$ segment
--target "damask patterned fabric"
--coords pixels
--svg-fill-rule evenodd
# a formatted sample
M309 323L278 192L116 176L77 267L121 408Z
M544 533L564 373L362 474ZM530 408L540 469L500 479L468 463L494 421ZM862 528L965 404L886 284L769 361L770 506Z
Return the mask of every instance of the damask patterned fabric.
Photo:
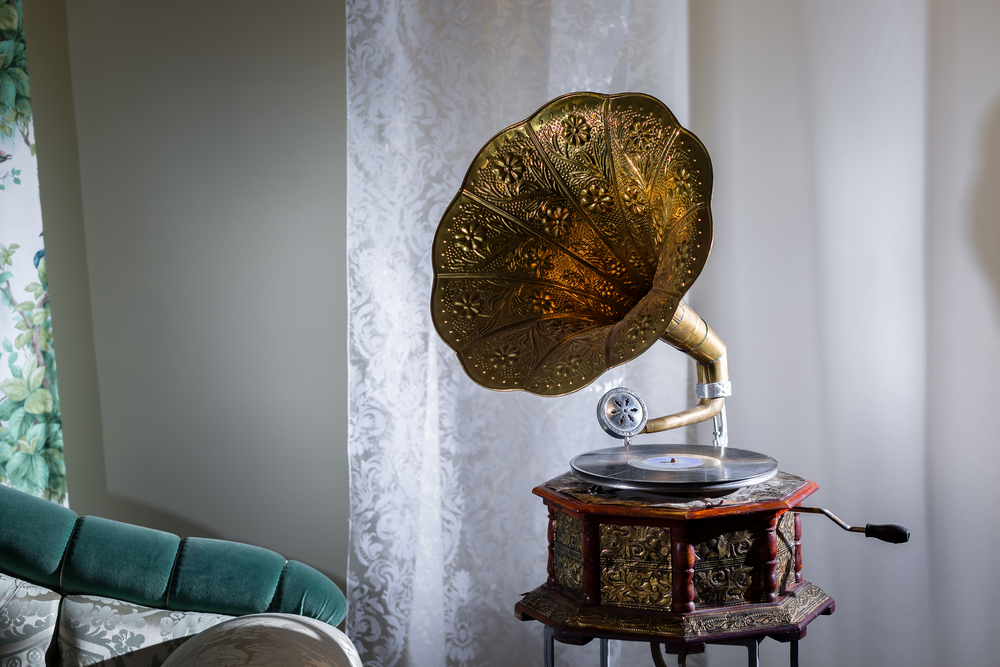
M55 634L60 598L59 594L46 588L0 573L0 664L4 667L42 667L45 663L45 655L51 644Z
M59 622L58 647L64 667L82 667L92 665L104 665L118 667L147 667L160 664L179 646L193 635L232 618L224 615L192 612L181 612L152 608L109 598L80 595L65 596Z
M664 100L683 124L687 122L686 2L548 0L471 3L424 0L351 0L348 4L348 216L351 512L352 546L348 576L348 632L367 666L528 665L541 661L542 625L513 620L513 607L521 595L544 582L546 574L546 510L531 488L566 471L573 455L614 444L598 427L594 414L597 399L612 386L626 384L643 395L651 411L663 415L688 406L688 361L664 344L644 355L641 364L618 368L574 395L550 399L514 392L492 392L473 384L434 330L430 320L431 244L436 226L476 153L494 133L527 117L552 98L571 91L617 92L640 90ZM583 647L558 646L559 665L597 664L596 643ZM620 650L638 664L648 661L648 648L638 645Z
M237 618L216 626L187 642L164 662L162 667L228 667L266 665L273 667L362 667L356 650L346 636L335 628L311 618L286 614L258 614Z

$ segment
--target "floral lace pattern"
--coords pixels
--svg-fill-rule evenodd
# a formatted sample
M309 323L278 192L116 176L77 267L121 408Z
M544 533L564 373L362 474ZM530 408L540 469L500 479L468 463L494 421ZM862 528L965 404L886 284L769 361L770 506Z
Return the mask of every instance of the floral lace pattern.
M0 573L0 664L4 667L43 667L45 663L45 654L52 642L55 632L60 598L59 594L46 588Z
M59 620L58 645L64 667L84 667L90 665L112 664L116 667L146 667L160 664L179 646L191 636L231 618L225 615L191 612L181 612L152 608L118 600L94 596L71 595L65 597Z
M367 667L435 665L488 667L541 661L542 625L514 621L513 604L545 579L547 514L531 488L566 471L574 454L614 444L595 423L594 406L608 388L626 383L645 395L652 410L661 415L687 405L687 361L668 347L644 355L640 366L616 369L575 394L551 400L518 392L493 393L472 383L434 330L429 310L432 270L429 254L436 226L477 151L496 131L529 116L547 100L571 91L646 91L673 107L678 98L686 116L686 93L671 89L673 59L664 56L660 36L672 34L665 22L686 22L671 3L501 0L495 3L354 0L348 1L348 238L351 524L347 631ZM524 189L530 165L511 157L486 165L508 196ZM597 664L597 641L585 647L557 646L559 665ZM538 212L552 238L560 238L572 222L556 201ZM478 318L487 306L480 293L457 294L453 307L458 318ZM490 250L480 228L458 229L469 256L485 257ZM570 120L562 130L569 141L589 145L595 133L585 121ZM525 248L524 264L544 273L550 260L539 248ZM623 660L648 661L648 646L621 647ZM500 369L521 363L509 350L498 350L491 362ZM541 313L553 307L551 296L540 289L530 297ZM613 647L612 665L619 661L619 647ZM603 206L602 192L596 191L595 206Z

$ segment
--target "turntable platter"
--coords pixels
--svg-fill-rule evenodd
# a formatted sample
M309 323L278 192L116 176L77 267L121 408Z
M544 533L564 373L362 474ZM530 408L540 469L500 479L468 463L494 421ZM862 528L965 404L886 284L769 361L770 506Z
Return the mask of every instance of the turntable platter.
M584 453L574 458L570 465L575 474L585 481L599 486L659 493L712 496L769 480L777 474L777 463L775 459L755 452L728 447L722 448L711 446L657 444L607 448Z

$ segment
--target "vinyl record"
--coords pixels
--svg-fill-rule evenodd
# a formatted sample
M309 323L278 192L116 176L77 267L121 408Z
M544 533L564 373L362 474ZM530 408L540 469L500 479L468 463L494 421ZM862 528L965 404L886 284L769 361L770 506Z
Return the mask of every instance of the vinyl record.
M627 448L619 446L587 452L576 457L571 461L571 469L582 480L599 486L659 493L715 495L720 492L727 492L769 480L777 474L777 460L762 454L730 447L722 448L699 445L633 445Z

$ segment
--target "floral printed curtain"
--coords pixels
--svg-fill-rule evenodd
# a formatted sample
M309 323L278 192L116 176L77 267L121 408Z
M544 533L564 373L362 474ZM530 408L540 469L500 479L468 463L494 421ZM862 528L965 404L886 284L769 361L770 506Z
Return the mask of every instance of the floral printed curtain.
M611 371L589 388L559 399L489 391L472 383L430 324L431 240L441 216L476 153L495 132L528 116L549 99L571 91L618 92L637 89L659 97L687 121L686 3L568 0L475 2L416 0L348 1L348 214L351 510L352 550L348 576L348 632L367 666L492 665L541 664L542 625L515 621L511 610L522 594L545 582L547 510L530 489L564 472L574 454L612 444L593 416L598 397L613 386L626 383L664 413L686 405L688 361L664 344L640 365ZM596 647L557 647L560 665L597 664ZM636 645L613 649L623 663L648 661L648 647Z
M0 345L0 482L26 492L65 504L66 492L62 436L43 237L21 1L0 3Z

